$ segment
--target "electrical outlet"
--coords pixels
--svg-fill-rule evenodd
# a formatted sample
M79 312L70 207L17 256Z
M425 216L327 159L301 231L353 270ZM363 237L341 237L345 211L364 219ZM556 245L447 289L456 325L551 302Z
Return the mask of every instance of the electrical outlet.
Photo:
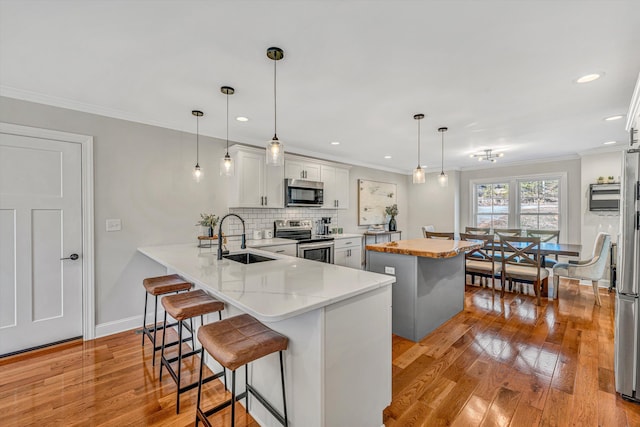
M107 232L120 231L122 227L121 226L121 219L107 219L106 222L106 230Z
M385 274L388 274L395 275L395 267L393 267L385 266Z

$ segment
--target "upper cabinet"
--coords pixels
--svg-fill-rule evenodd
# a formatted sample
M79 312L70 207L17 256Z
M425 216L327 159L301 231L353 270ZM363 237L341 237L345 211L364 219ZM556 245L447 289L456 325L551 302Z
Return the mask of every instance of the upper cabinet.
M296 179L303 179L313 181L321 181L321 177L320 164L312 161L308 161L297 158L287 158L285 161L285 178Z
M321 165L320 174L320 179L324 184L324 201L323 208L330 209L349 209L349 169L337 166Z
M284 208L284 167L266 166L265 150L235 145L229 148L229 152L235 163L235 175L229 178L229 193L228 198L230 207L273 208Z

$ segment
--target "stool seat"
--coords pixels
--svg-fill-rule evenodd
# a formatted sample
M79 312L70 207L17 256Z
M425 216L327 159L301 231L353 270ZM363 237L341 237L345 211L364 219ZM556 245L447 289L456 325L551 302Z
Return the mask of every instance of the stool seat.
M155 296L173 292L183 291L191 289L192 285L177 274L168 275L143 279L143 285L148 293Z
M166 296L161 301L166 312L172 317L178 321L206 314L220 311L224 309L224 303L213 298L203 290L199 289L190 292Z
M234 371L238 368L271 353L288 349L288 338L270 329L249 315L243 314L210 324L205 325L198 330L197 336L203 347L216 361L226 368Z

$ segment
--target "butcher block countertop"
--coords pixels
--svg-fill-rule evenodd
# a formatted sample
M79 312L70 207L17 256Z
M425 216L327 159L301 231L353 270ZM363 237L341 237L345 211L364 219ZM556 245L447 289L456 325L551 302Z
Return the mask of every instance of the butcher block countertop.
M483 242L476 242L456 240L418 238L416 239L402 240L376 244L367 245L365 249L372 251L431 258L447 258L454 257L464 252L477 249L483 246Z

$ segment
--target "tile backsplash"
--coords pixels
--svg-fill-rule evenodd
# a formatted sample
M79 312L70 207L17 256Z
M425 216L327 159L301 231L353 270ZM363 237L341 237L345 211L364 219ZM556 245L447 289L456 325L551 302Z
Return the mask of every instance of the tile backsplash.
M252 239L254 230L273 230L275 220L282 219L310 219L315 222L323 217L332 217L332 222L331 227L339 227L340 211L332 209L291 208L281 209L247 208L230 208L228 213L234 213L242 217L245 221L246 233L247 239ZM242 230L242 226L238 220L233 218L227 218L224 225L225 233L230 234L241 234Z

